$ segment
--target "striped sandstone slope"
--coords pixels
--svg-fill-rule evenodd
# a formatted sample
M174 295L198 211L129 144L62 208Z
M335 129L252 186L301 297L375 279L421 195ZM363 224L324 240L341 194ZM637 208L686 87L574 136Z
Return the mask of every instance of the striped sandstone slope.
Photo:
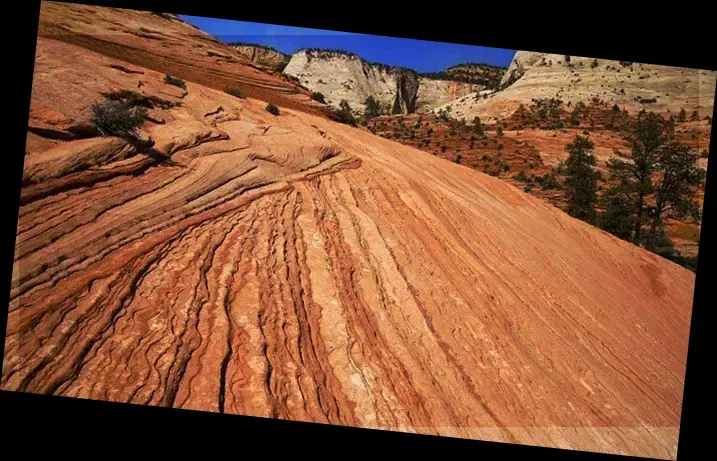
M276 118L264 110L265 101L237 98L190 81L186 93L163 82L164 74L55 40L39 38L25 168L2 377L2 389L232 413L667 458L675 458L694 280L691 272L589 226L498 179L354 128L284 107ZM156 154L139 154L119 138L96 138L86 128L89 107L107 91L135 90L156 103L141 133L155 140ZM143 74L118 71L119 65Z
M324 106L310 99L310 93L282 77L262 71L248 58L215 38L173 15L160 15L149 12L87 5L53 2L42 0L38 32L40 36L81 46L122 61L172 75L216 89L239 88L245 96L256 98L300 110L321 114Z

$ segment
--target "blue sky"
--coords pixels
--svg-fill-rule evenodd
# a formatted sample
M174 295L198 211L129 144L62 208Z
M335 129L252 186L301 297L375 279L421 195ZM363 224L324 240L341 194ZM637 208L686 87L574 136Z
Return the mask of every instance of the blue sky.
M434 72L443 70L455 64L466 62L484 62L495 65L508 66L515 52L514 50L389 37L285 26L190 16L180 16L185 20L225 42L231 41L257 43L273 47L287 54L291 54L301 48L308 47L341 49L355 53L368 60L394 66L404 66L420 72Z

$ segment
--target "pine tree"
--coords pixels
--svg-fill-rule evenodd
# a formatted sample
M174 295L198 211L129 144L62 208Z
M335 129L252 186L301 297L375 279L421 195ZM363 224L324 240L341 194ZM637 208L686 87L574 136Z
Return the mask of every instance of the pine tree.
M346 100L340 100L338 115L342 123L345 123L354 126L356 125L356 120L350 107Z
M702 185L705 175L705 171L695 166L699 155L691 152L688 147L671 139L660 148L656 157L658 173L654 186L655 193L654 203L649 210L651 220L645 242L646 248L654 251L659 249L663 244L664 240L663 231L664 226L663 219L664 215L668 213L673 217L683 219L688 216L698 220L700 216L699 204L694 199L694 188Z
M374 99L373 96L368 96L364 103L366 107L364 112L364 116L367 120L379 116L381 113L381 106L380 102Z
M572 142L566 146L569 156L566 162L566 177L564 185L568 202L567 211L573 217L592 223L595 218L595 204L597 200L597 184L598 174L593 168L596 163L595 157L592 153L595 145L587 138L576 134Z
M672 245L664 231L664 217L668 215L679 218L690 216L699 218L699 207L695 199L695 189L704 182L704 172L695 165L698 155L690 152L688 148L675 140L671 125L658 115L642 111L639 115L630 138L631 152L627 155L616 152L621 157L627 157L628 161L613 159L607 162L612 185L605 193L602 200L605 210L599 218L599 226L605 230L660 254L672 255Z
M473 120L473 126L474 131L479 138L483 138L485 136L483 126L480 117L476 116Z

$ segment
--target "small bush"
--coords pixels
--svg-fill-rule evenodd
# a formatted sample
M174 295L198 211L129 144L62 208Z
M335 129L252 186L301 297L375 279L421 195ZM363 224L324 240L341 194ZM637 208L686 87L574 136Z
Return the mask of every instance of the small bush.
M130 103L123 101L114 101L110 100L103 103L97 103L92 106L92 116L91 121L100 131L104 136L112 136L120 133L133 131L143 123L146 117L146 108L133 108Z
M281 114L280 113L279 109L276 105L269 103L265 108L265 110L273 115L277 116Z
M539 181L542 185L542 189L547 190L556 189L560 189L560 184L554 175L548 173L543 176Z
M141 140L137 132L137 128L143 124L147 117L147 109L144 107L133 107L131 101L111 100L104 101L106 102L93 104L92 111L91 122L103 136L107 136L118 137L124 139L138 149L147 148L151 147L154 143L150 140Z
M185 90L186 90L186 82L183 80L179 78L171 76L170 74L166 74L165 76L164 83L179 87Z
M702 149L701 155L700 153L701 158L708 158L708 152L705 148L703 151Z
M226 89L226 93L231 95L237 98L243 98L243 96L242 92L239 88L233 87L231 88Z
M119 90L106 93L100 93L108 100L126 102L129 107L136 107L140 106L149 109L157 107L164 109L170 109L180 104L167 100L165 100L155 96L149 96L141 94L128 90Z
M325 97L322 93L318 92L312 92L311 97L311 99L316 101L322 104L326 104Z

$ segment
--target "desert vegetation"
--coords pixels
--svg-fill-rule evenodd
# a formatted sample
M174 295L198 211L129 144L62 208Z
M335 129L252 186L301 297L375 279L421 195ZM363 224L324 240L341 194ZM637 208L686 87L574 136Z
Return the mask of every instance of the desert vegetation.
M339 105L339 108L337 113L340 122L354 126L358 123L353 113L353 111L346 100L342 100Z
M316 101L322 104L326 104L325 96L320 92L312 92L311 97L311 99Z
M226 93L238 98L243 98L243 95L242 90L236 87L231 87L227 89L226 88Z
M171 85L176 86L185 90L186 90L186 82L180 78L172 76L173 75L167 74L165 76L164 82L167 84Z
M653 113L641 112L629 136L630 153L618 153L618 158L608 161L610 181L602 200L603 211L598 218L600 227L621 238L694 269L697 260L687 260L677 251L665 231L665 218L700 220L700 204L696 196L698 190L704 187L705 171L695 165L698 155L676 140L671 126L661 117Z
M686 141L697 144L695 128L688 123L699 123L699 119L681 112L675 117L666 118L643 109L639 114L631 115L616 104L609 105L597 96L584 103L566 104L558 98L533 99L529 106L521 104L513 114L503 121L486 126L477 115L470 124L452 117L451 105L439 110L436 116L429 117L407 129L405 118L370 122L371 132L424 149L429 149L433 154L507 180L521 183L523 190L548 200L571 215L693 270L697 261L694 255L685 256L672 245L666 223L675 221L700 224L698 191L704 186L704 171L695 164L698 157L707 158L707 150L698 153L686 145ZM575 133L572 140L561 145L567 156L555 166L545 166L529 138L519 141L520 131L531 129L552 133L552 137L565 133ZM624 139L631 152L617 151L609 161L598 168L595 139L590 134L611 132L609 139ZM636 191L643 190L642 199Z

